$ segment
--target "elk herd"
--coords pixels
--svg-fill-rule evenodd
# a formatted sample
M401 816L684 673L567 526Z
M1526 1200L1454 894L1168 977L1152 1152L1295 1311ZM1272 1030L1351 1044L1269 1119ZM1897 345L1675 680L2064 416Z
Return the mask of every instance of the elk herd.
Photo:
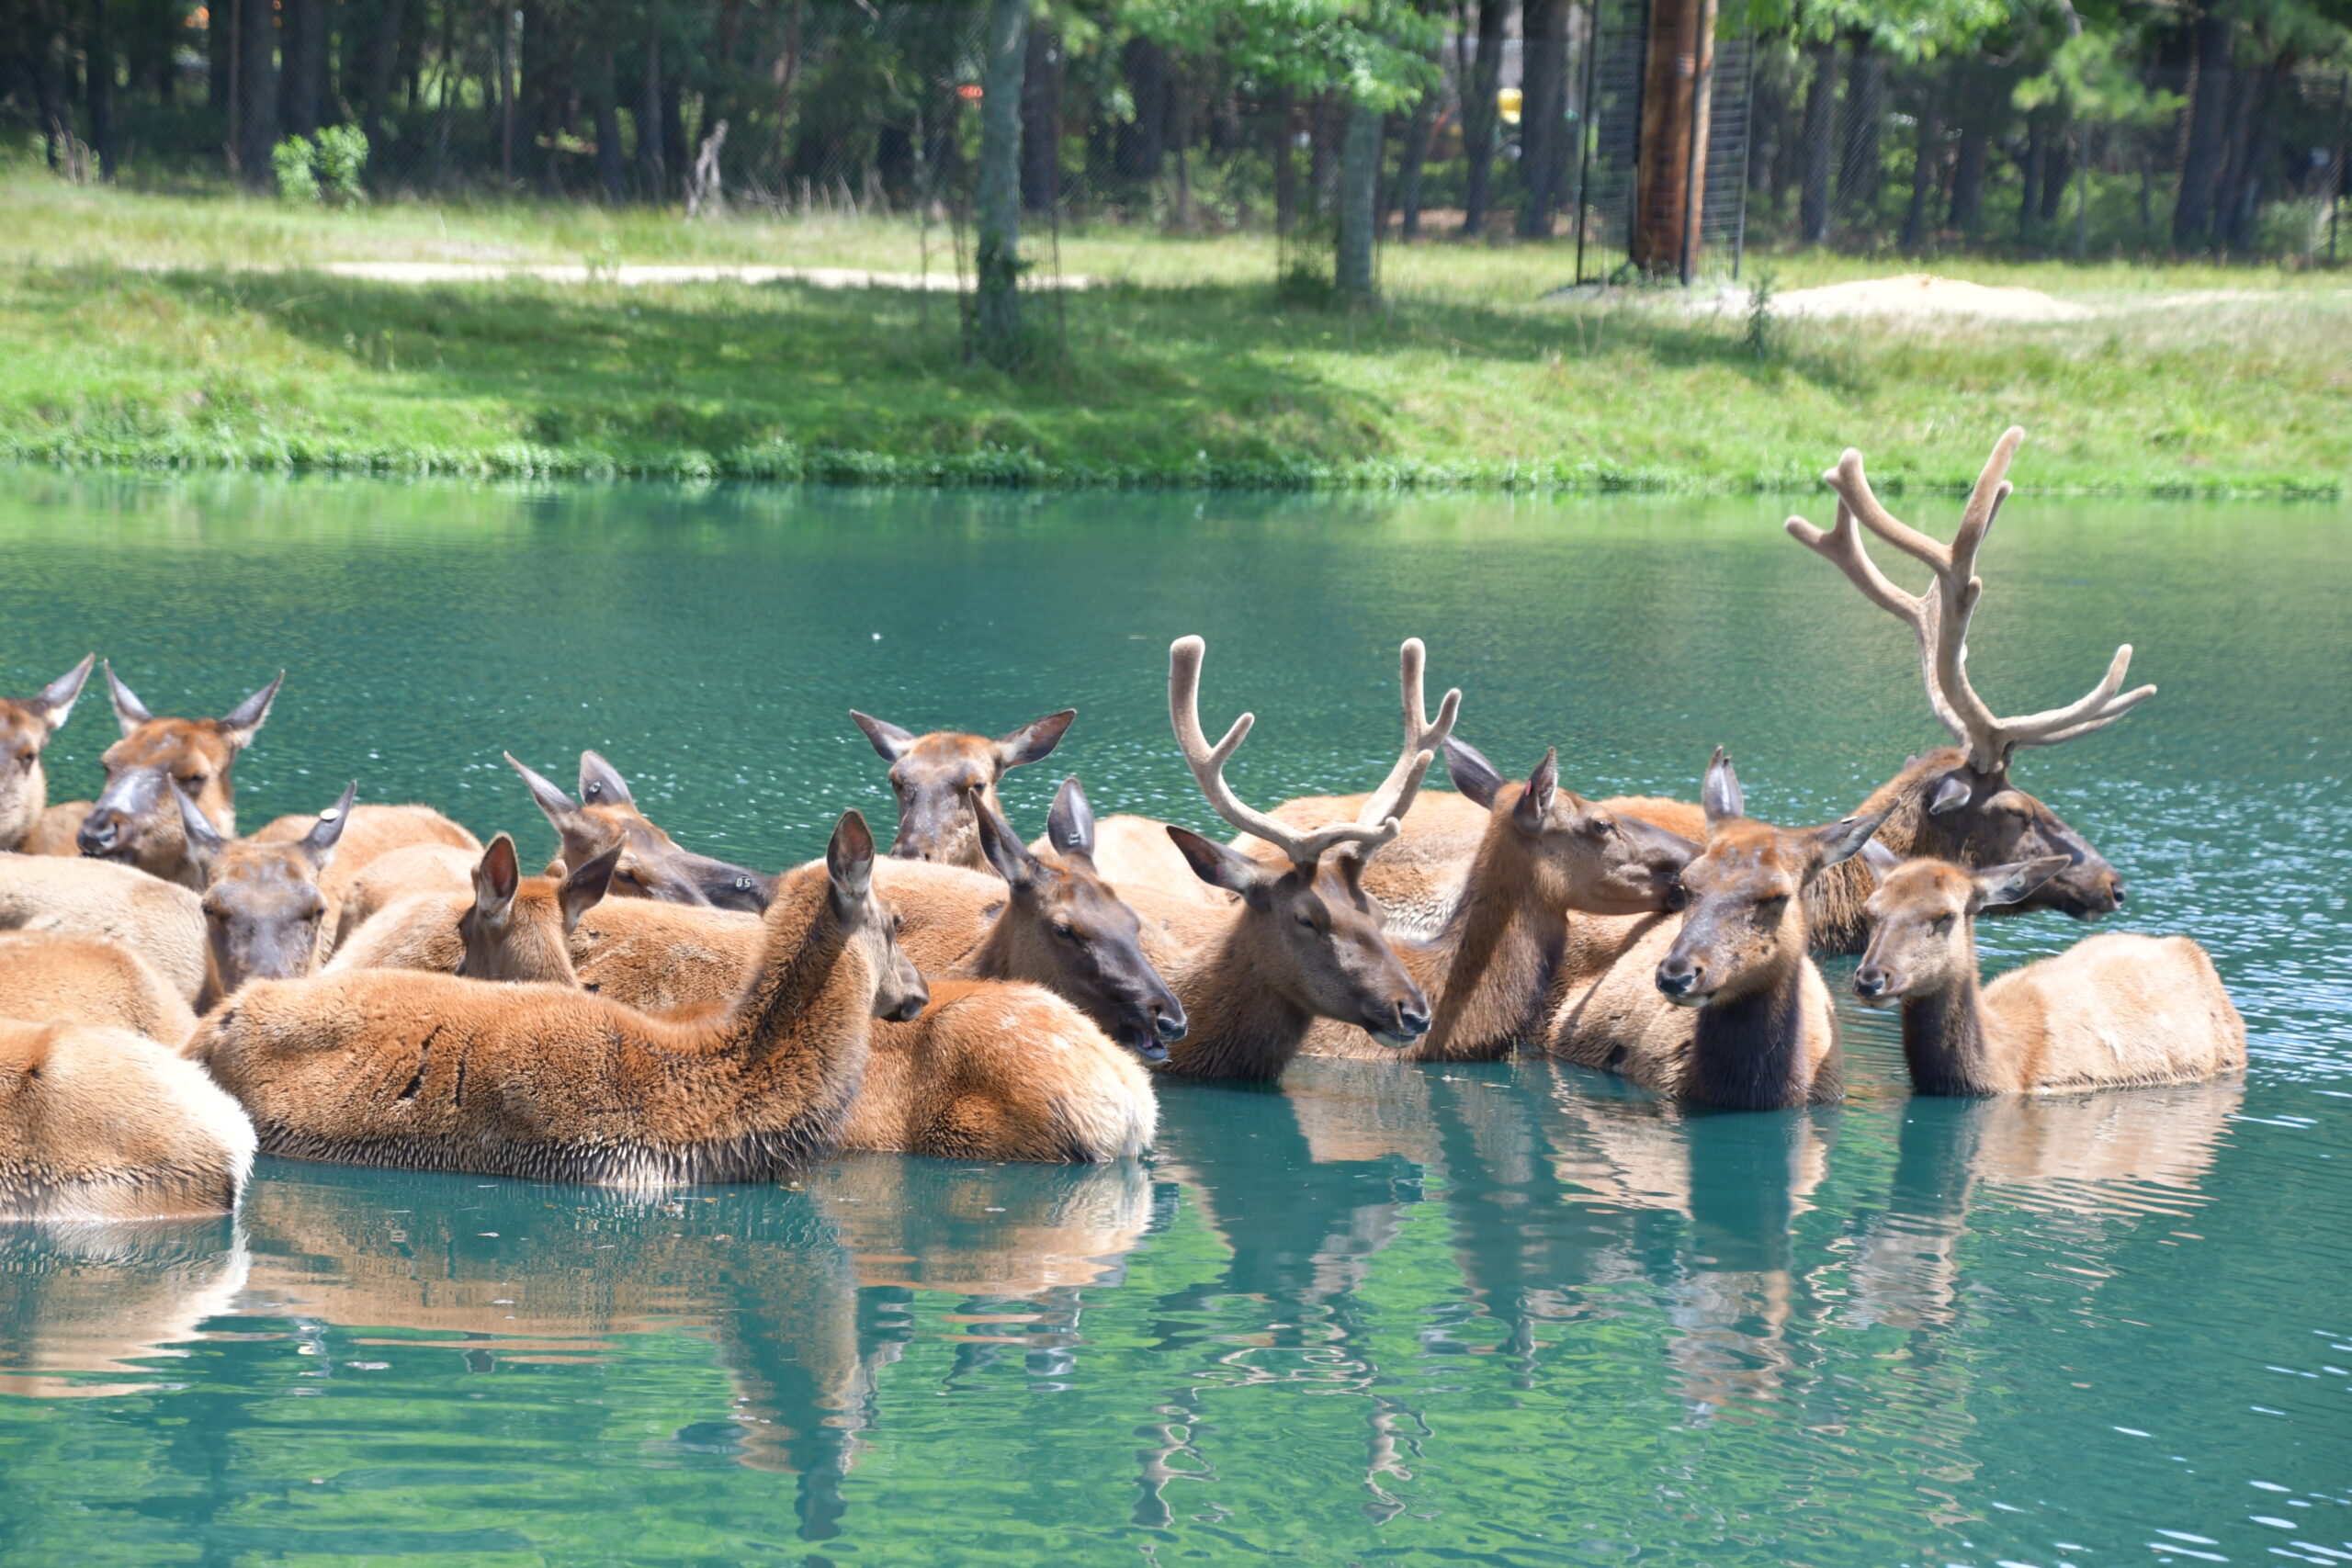
M835 1148L1031 1162L1122 1160L1152 1145L1158 1077L1272 1081L1300 1055L1445 1063L1537 1051L1687 1102L1759 1111L1834 1100L1843 1094L1836 1010L1815 954L1860 955L1850 984L1863 1005L1895 1008L1915 1091L1973 1096L2186 1083L2243 1067L2245 1031L2205 953L2189 940L2108 933L1982 985L1973 922L2038 908L2088 919L2121 907L2123 881L2085 840L2008 776L2017 750L2087 736L2154 693L2124 689L2128 645L2088 694L2061 709L2004 719L1971 686L1965 637L1982 590L1974 559L2009 491L2016 429L1998 443L1946 546L1888 513L1850 450L1830 474L1836 525L1787 527L1916 636L1928 704L1953 744L1910 761L1842 820L1789 829L1748 818L1731 758L1715 753L1695 802L1577 794L1553 750L1515 778L1456 734L1460 692L1427 709L1421 642L1401 649L1401 748L1369 794L1250 806L1226 775L1256 720L1245 712L1213 743L1201 720L1202 638L1171 646L1167 694L1175 743L1229 842L1135 815L1098 818L1076 777L1065 780L1034 843L1007 823L999 781L1054 752L1077 716L1066 710L994 739L852 716L888 768L899 824L886 855L856 810L842 814L820 859L773 876L686 850L644 816L619 770L584 751L574 792L506 758L561 843L559 859L531 876L506 832L488 842L428 807L335 803L239 836L232 774L277 699L282 675L217 719L156 718L108 665L104 677L119 727L95 800L50 806L41 753L78 705L95 657L28 698L0 701L0 1217L94 1219L218 1213L233 1207L254 1154L618 1185L772 1180ZM1926 592L1899 590L1866 552L1862 531L1928 569ZM1422 793L1441 762L1455 791Z

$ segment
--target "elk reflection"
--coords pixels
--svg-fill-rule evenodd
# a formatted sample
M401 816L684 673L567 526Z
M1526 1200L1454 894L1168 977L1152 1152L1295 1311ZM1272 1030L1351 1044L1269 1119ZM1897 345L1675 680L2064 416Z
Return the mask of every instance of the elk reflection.
M171 1379L156 1377L154 1359L185 1354L173 1348L198 1337L207 1320L230 1313L250 1265L243 1241L232 1221L76 1224L0 1225L0 1393L36 1396L117 1395L168 1386ZM132 1373L151 1381L128 1382L106 1373Z
M1988 1195L2016 1208L2094 1220L2134 1221L2148 1215L2185 1216L2203 1202L2201 1188L2243 1096L2242 1081L2211 1081L2180 1086L2115 1090L2071 1096L2011 1095L1982 1099L1914 1098L1903 1106L1896 1167L1884 1210L1864 1228L1849 1263L1848 1326L1884 1325L1907 1330L1943 1326L1956 1316L1961 1297L1959 1247L1973 1205Z
M858 1156L817 1168L795 1188L726 1187L682 1190L656 1200L422 1174L306 1168L254 1184L244 1214L254 1254L245 1308L409 1355L445 1349L468 1371L608 1359L616 1336L681 1330L711 1338L731 1386L728 1407L678 1433L675 1446L796 1476L800 1536L818 1540L839 1533L844 1478L874 1418L879 1380L913 1336L913 1292L952 1291L967 1298L961 1313L1035 1320L1073 1356L1081 1286L1114 1280L1151 1218L1148 1180L1132 1163L1097 1168L1003 1167Z

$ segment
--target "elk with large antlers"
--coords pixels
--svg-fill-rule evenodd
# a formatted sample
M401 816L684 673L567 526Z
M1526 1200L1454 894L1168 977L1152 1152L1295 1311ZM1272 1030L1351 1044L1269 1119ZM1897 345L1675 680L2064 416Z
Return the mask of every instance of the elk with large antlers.
M2062 856L2065 865L2012 908L2053 908L2086 919L2120 908L2125 897L2121 876L2041 801L2009 784L2008 768L2018 749L2062 744L2104 728L2156 693L2154 684L2123 690L2133 649L2120 646L2098 684L2065 706L2018 716L1998 717L1973 687L1967 672L1967 634L1984 585L1975 574L1976 558L2012 487L2007 476L2024 433L2013 426L2002 434L1969 496L1953 541L1944 546L1893 517L1871 491L1860 452L1849 448L1824 477L1838 496L1836 525L1826 531L1797 516L1785 524L1791 536L1837 566L1866 598L1910 627L1917 643L1930 708L1956 744L1915 759L1858 809L1856 816L1890 813L1878 840L1899 856L1934 856L1974 867ZM1820 879L1812 901L1815 944L1836 951L1859 952L1868 933L1861 908L1873 882L1860 862ZM1860 531L1861 527L1929 569L1929 590L1914 595L1894 585L1870 558Z
M1296 829L1242 802L1225 777L1226 766L1255 724L1254 715L1243 714L1214 746L1206 739L1197 707L1204 643L1187 636L1170 649L1170 725L1203 795L1227 823L1280 847L1285 864L1278 868L1179 827L1159 827L1200 881L1233 897L1200 901L1167 896L1151 884L1120 890L1152 919L1174 954L1159 963L1189 1021L1189 1033L1170 1050L1170 1070L1193 1076L1272 1079L1296 1055L1314 1018L1332 1018L1361 1026L1386 1043L1408 1044L1429 1031L1428 1000L1382 931L1382 909L1362 886L1367 858L1392 839L1456 718L1461 694L1448 691L1434 722L1428 720L1422 692L1423 648L1418 638L1404 643L1399 660L1408 735L1400 757L1355 819L1310 830Z

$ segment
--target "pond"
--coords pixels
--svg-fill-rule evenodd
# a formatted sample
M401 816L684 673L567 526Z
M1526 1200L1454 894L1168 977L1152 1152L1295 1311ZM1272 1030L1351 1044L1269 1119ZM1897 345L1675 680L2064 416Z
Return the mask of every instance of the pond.
M2191 933L2211 948L2249 1024L2252 1065L2242 1082L2022 1103L1911 1100L1891 1021L1843 1003L1850 1096L1806 1114L1690 1114L1544 1060L1453 1069L1308 1063L1273 1090L1170 1085L1152 1160L1093 1171L845 1157L787 1187L687 1189L651 1202L576 1189L263 1161L238 1224L0 1235L0 1552L8 1562L1680 1562L1843 1564L2352 1562L2352 561L2346 509L2046 501L2022 497L1990 546L1972 671L1996 706L2021 712L2073 698L2127 639L2161 696L2098 738L2025 757L2018 773L2130 878L2124 929ZM845 713L999 732L1067 705L1081 716L1055 758L1008 781L1012 821L1035 833L1056 782L1075 770L1099 806L1214 827L1168 737L1163 681L1170 637L1205 635L1207 722L1261 716L1231 774L1249 800L1370 787L1394 752L1396 645L1424 636L1433 685L1464 689L1461 734L1519 772L1555 743L1574 788L1692 795L1712 746L1733 749L1754 815L1794 824L1840 816L1935 731L1905 634L1776 526L1819 501L930 494L88 478L17 471L0 500L0 690L31 690L96 647L159 713L220 713L286 666L285 693L237 776L245 822L326 805L345 781L551 847L502 749L559 776L594 746L684 843L768 868L811 855L843 807L892 820L882 768ZM111 719L96 690L51 750L53 797L89 794ZM1988 968L2059 950L2086 928L2042 915L1987 926ZM1947 533L1958 503L1914 496L1898 509Z

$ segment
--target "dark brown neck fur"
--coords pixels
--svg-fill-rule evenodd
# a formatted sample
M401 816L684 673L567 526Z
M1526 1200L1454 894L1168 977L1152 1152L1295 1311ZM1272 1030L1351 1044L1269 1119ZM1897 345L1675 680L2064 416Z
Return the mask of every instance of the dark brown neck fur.
M1857 855L1821 873L1805 892L1804 902L1813 952L1857 955L1866 948L1870 933L1863 906L1876 886L1876 878L1862 855ZM1905 859L1924 852L1924 828L1929 784L1966 760L1957 748L1940 748L1912 761L1894 778L1876 789L1851 815L1861 816L1892 807L1893 813L1873 837L1874 841Z
M2001 1086L1994 1081L1990 1047L1984 1032L1973 935L1967 942L1966 961L1953 983L1941 990L1905 999L1901 1006L1903 1046L1915 1093L1960 1097L2000 1093Z
M1246 909L1238 909L1222 930L1167 977L1191 1023L1185 1038L1170 1045L1167 1070L1182 1075L1263 1080L1276 1079L1300 1051L1312 1018L1280 994L1257 969L1249 927L1253 916Z
M1498 840L1516 830L1498 815L1473 861L1462 898L1442 932L1427 944L1399 950L1435 1003L1432 1031L1415 1054L1429 1060L1492 1060L1506 1056L1521 1042L1540 1037L1543 1008L1566 946L1568 916L1539 894L1521 846Z

